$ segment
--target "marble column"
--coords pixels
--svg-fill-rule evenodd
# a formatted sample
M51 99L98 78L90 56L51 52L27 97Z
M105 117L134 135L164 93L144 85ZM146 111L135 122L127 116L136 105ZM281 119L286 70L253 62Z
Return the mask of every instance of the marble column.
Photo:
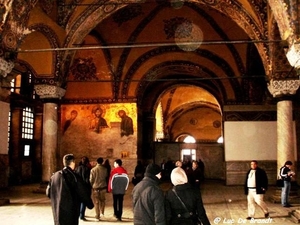
M295 94L298 89L300 84L300 80L271 80L269 84L268 83L268 88L270 92L274 98L278 98L277 109L277 169L279 170L282 165L288 160L294 162L296 161L295 150L295 143L296 137L294 136L293 115L293 105L292 101L290 97Z
M56 86L46 85L35 85L35 89L36 93L40 96L40 98L44 100L43 113L43 123L42 146L42 181L45 182L49 181L50 177L51 177L52 173L56 171L56 165L57 145L58 115L58 111L57 113L58 107L57 100L61 98L65 94L65 90L61 88Z
M284 164L287 160L289 160L295 163L295 148L294 150L295 144L294 130L293 121L293 108L292 101L290 100L279 100L277 104L277 169L279 170Z

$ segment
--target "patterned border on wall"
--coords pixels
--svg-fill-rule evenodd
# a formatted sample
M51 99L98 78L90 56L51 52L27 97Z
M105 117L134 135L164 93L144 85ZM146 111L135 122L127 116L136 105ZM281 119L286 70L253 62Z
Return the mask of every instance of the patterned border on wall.
M275 111L267 111L269 112L263 111L259 111L251 112L247 111L239 112L234 111L230 112L224 112L224 121L276 121L277 119L277 112Z

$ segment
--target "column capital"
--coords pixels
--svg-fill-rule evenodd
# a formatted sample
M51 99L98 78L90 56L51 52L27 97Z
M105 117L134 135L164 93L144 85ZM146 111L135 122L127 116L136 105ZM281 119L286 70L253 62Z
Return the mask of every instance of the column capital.
M294 95L298 89L300 85L300 80L277 80L271 79L268 85L268 89L273 96L273 97L278 98L276 97L281 97L285 95Z
M1 57L0 58L0 75L4 77L6 77L8 73L9 74L11 72L14 67L14 63L10 61L7 61Z
M35 85L34 88L36 92L40 97L41 99L52 98L56 98L61 99L65 94L66 90L60 87L56 86L43 84L38 84L40 85Z

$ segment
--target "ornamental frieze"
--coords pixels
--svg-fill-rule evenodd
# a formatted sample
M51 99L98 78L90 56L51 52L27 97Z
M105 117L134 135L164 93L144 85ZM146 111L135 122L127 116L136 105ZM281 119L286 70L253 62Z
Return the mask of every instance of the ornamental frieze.
M41 99L51 98L60 99L65 95L66 90L56 86L40 84L41 85L35 85L34 87L36 94L40 96Z

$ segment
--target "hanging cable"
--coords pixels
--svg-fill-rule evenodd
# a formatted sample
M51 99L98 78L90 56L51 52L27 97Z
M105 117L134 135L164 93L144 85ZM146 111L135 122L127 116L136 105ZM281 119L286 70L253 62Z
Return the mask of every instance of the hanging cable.
M197 44L200 45L213 45L234 44L247 44L266 43L283 42L283 40L240 40L226 41L222 40L222 41L200 41L190 42L192 41L187 42L165 43L152 43L128 44L114 45L102 46L98 45L94 46L80 46L80 44L74 44L74 45L79 47L70 47L56 48L34 49L30 49L24 50L20 49L15 52L19 53L43 52L61 51L82 50L87 50L108 49L116 49L137 48L158 47L178 46L176 45L184 46L188 46Z

